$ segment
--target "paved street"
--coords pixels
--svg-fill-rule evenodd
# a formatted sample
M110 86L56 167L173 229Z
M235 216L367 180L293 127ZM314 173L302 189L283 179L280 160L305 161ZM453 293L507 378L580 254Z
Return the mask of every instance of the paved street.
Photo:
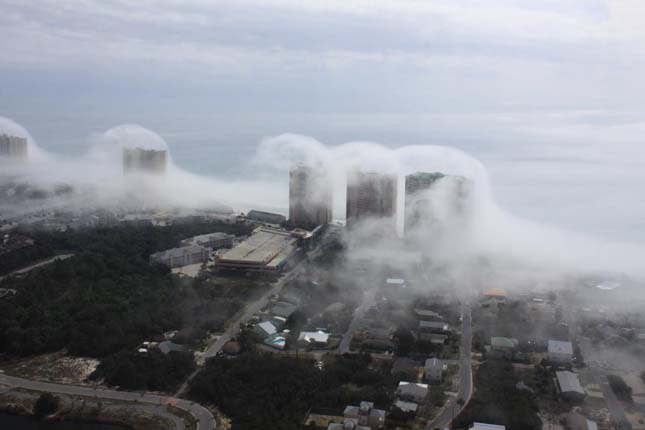
M364 292L363 296L363 300L360 306L354 311L353 317L345 334L344 334L338 349L339 354L350 353L350 347L354 332L358 329L365 313L375 304L375 291L371 289Z
M76 254L61 254L48 259L14 271L9 274L4 276L0 276L0 281L9 276L27 273L35 269L49 264L58 260L64 260L70 258Z
M462 304L462 313L463 317L462 326L462 345L459 363L459 393L456 398L452 397L447 400L446 404L437 417L425 427L429 430L436 428L442 429L448 427L452 421L467 404L470 400L473 391L471 350L472 348L472 325L471 310L470 306L466 304ZM459 406L459 399L463 399L463 406Z
M156 405L160 406L171 405L187 412L193 416L197 421L197 430L211 430L216 429L216 422L212 414L207 409L196 403L181 399L145 393L131 392L100 389L70 385L57 384L35 381L9 376L4 374L0 374L0 383L17 388L21 388L36 391L87 397L99 399L116 400L131 402L135 405L139 404Z

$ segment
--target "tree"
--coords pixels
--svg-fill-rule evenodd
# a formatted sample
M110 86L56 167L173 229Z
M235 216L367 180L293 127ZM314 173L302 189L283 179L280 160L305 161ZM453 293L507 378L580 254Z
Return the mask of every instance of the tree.
M42 393L36 402L34 409L34 415L39 418L43 418L54 413L58 408L59 402L59 398L50 393Z

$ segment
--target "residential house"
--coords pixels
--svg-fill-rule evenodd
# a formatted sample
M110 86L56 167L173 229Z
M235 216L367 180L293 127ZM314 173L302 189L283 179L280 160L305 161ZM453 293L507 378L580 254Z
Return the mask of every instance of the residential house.
M345 418L353 418L358 420L357 425L366 426L373 430L379 429L384 427L386 414L385 410L375 409L373 402L362 401L359 406L347 406L345 409L343 414Z
M569 371L557 371L556 374L557 383L561 394L564 399L574 402L582 402L586 396L586 392L581 385L577 374Z
M401 381L398 386L396 394L399 398L403 400L410 401L418 403L422 403L425 399L428 393L428 385L424 384Z
M548 340L548 358L550 362L558 364L567 364L572 362L573 358L573 348L571 342L554 340Z
M426 360L424 368L424 376L425 380L431 383L440 383L443 381L443 377L444 365L443 361L437 358L430 358Z

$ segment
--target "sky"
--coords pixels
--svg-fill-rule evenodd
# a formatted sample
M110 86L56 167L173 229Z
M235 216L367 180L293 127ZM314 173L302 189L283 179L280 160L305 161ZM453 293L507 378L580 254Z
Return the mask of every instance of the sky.
M86 153L93 136L120 124L139 124L158 133L168 144L176 163L187 171L218 177L253 175L252 155L262 139L284 133L300 133L332 146L352 141L374 141L390 147L431 144L453 146L479 159L487 168L495 198L506 210L524 217L607 238L641 242L645 239L645 205L640 184L645 183L645 25L645 4L640 0L565 0L325 1L255 0L209 1L205 0L129 1L62 0L0 1L0 114L23 125L42 147L52 152L71 155Z

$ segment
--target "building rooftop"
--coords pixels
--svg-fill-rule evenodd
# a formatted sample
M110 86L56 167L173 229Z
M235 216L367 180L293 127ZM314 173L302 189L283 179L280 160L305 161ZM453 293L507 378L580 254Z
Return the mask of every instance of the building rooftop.
M397 400L393 405L402 411L408 413L408 412L415 413L416 413L418 406L418 404L413 402L408 402L401 400Z
M549 340L548 343L548 352L551 353L564 354L573 355L573 350L572 343L567 341Z
M299 336L298 340L303 340L307 342L327 343L329 338L329 333L321 331L314 332L301 332Z
M557 371L556 376L561 392L566 393L570 392L574 392L579 393L584 395L586 394L584 390L579 381L577 374L569 371Z
M271 265L272 263L279 264L282 259L287 257L296 248L296 240L288 232L272 228L260 227L254 231L252 235L244 241L222 255L218 260L222 262L235 262L253 265Z
M517 339L504 337L491 337L491 346L494 348L505 348L512 349L518 346L519 343Z
M503 425L489 424L474 422L470 430L503 430L507 429Z

